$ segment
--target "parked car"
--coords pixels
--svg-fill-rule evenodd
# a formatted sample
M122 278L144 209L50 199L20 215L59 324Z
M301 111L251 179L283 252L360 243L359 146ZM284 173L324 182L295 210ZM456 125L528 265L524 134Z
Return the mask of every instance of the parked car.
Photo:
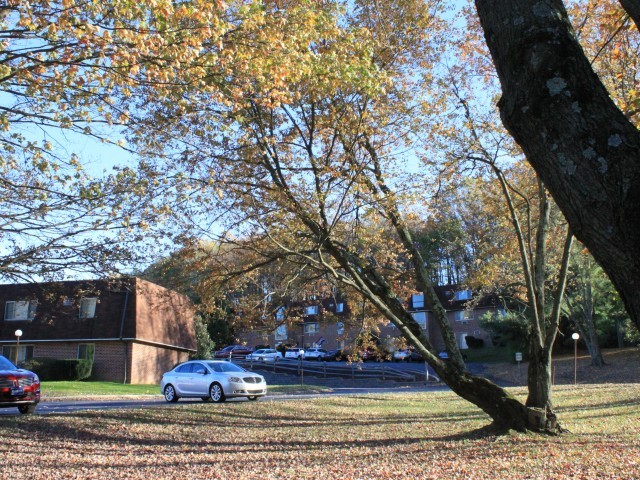
M324 358L328 352L325 349L312 347L312 348L305 349L303 357L306 360L324 360Z
M233 363L219 360L195 360L183 363L163 375L161 380L160 389L167 402L177 402L179 398L200 398L206 402L223 402L228 398L245 397L251 400L256 400L267 393L267 385L264 378L260 375L246 370Z
M242 345L230 345L218 351L214 352L214 358L218 359L225 358L244 358L254 350L246 346Z
M392 362L410 361L411 355L411 351L408 349L402 349L394 352L392 358Z
M274 362L283 358L282 353L274 349L269 349L265 348L256 350L246 356L246 360L250 360L264 362Z
M408 362L419 362L424 361L422 355L410 347L409 349L396 350L393 355L392 360L395 362L403 361Z
M410 356L409 361L412 362L424 362L425 360L423 356L418 352L412 349L410 349Z
M285 359L298 359L302 356L303 356L304 349L298 348L288 348L285 352Z
M334 349L336 350L330 350L324 355L323 360L324 361L339 361L344 359L344 355L342 350L338 349Z
M360 352L359 355L363 362L370 361L384 361L388 356L386 352L382 350L372 348L368 348Z
M31 371L20 369L5 357L0 355L0 408L17 407L21 414L31 414L35 412L36 407L40 400L40 381L38 376Z

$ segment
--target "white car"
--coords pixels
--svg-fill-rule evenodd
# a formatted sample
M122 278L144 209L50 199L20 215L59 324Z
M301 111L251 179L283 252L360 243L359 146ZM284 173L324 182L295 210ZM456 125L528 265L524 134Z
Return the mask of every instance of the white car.
M290 348L285 351L285 358L288 359L298 359L302 357L304 357L304 350L300 348Z
M303 357L306 360L322 360L327 353L327 350L320 348L314 348L316 347L312 348L305 349Z
M411 356L411 352L407 349L402 349L404 350L398 350L393 353L393 360L394 362L403 361L409 361Z
M263 362L274 362L283 359L282 353L274 349L259 349L246 356L246 360L258 361Z
M256 400L267 393L267 385L264 378L258 374L250 372L228 361L204 360L193 360L181 364L163 375L160 386L160 390L167 402L177 402L179 398L200 398L206 402L224 402L227 398L246 397L250 400Z

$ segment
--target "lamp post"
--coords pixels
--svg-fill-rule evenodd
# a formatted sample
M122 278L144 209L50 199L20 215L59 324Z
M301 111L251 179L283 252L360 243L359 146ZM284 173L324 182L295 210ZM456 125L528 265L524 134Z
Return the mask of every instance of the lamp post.
M304 349L304 331L305 323L302 321L297 324L301 327L301 343L298 357L299 365L299 370L301 381L301 385L305 384L304 383L304 367L303 363Z
M572 334L572 338L574 341L574 385L578 384L577 383L577 343L580 336L577 332Z
M22 330L19 329L14 332L17 341L16 345L16 349L15 360L16 367L18 363L19 349L19 344L20 338L23 334Z

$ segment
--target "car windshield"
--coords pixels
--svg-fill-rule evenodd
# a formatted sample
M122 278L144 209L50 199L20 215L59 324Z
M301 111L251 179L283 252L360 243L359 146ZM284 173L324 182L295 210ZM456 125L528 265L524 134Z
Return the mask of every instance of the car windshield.
M15 370L16 368L13 364L13 363L3 356L0 356L0 370Z
M209 368L215 372L245 372L246 370L232 363L222 362L208 362Z

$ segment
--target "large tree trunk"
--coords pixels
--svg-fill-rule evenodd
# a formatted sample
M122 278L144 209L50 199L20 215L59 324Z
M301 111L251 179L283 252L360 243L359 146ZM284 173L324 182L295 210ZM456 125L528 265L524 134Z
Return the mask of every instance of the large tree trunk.
M562 431L551 408L539 408L535 405L524 405L509 394L502 388L482 377L477 377L451 367L435 364L432 365L441 378L456 394L479 407L493 419L493 425L500 429L513 429L519 431L529 430L556 434Z
M561 0L476 0L477 11L501 82L503 94L499 104L503 122L551 193L567 219L576 237L585 244L617 288L633 321L640 327L640 244L640 133L613 103L606 90L592 69L574 35L563 4Z
M603 357L594 323L592 318L592 321L587 323L586 327L587 329L585 337L586 338L585 343L589 352L591 360L591 365L600 367L606 365Z
M555 419L555 415L553 411L551 392L551 349L539 345L535 345L533 341L530 346L529 354L528 375L528 396L526 402L527 406L539 409L544 410L549 417Z
M636 25L637 28L640 29L640 0L619 0L619 4L620 3L624 9L629 15Z

